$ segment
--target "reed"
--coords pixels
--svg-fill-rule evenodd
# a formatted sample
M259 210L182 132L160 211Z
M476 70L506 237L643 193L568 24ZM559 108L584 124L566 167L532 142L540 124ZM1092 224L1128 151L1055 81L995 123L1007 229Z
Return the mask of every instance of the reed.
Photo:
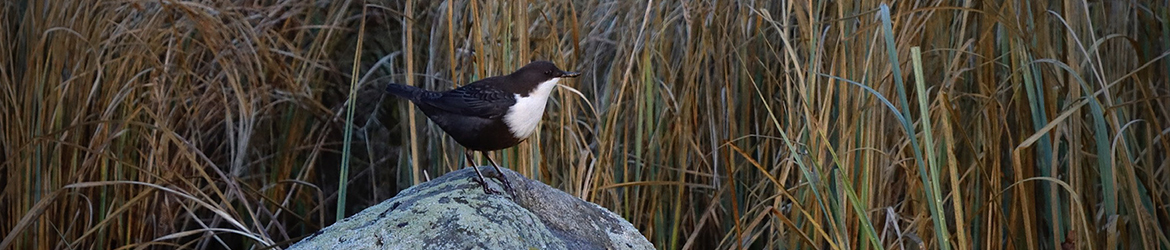
M1009 2L931 1L904 2L860 1L336 1L93 1L0 1L0 236L0 249L87 248L263 248L284 246L410 186L464 166L461 148L406 103L381 95L381 83L392 81L440 90L511 71L534 59L546 59L583 74L555 91L541 128L525 143L493 155L502 165L621 214L661 249L1170 249L1170 192L1170 81L1170 6L1163 2Z

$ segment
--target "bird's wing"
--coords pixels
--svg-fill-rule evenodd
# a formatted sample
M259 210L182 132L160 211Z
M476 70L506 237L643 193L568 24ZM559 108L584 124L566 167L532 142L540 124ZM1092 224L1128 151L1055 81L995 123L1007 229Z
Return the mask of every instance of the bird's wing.
M426 99L426 103L432 107L452 113L470 116L474 116L486 118L496 118L504 116L509 108L515 103L514 95L494 87L488 83L495 79L488 78L459 88L444 92L443 91L441 96Z

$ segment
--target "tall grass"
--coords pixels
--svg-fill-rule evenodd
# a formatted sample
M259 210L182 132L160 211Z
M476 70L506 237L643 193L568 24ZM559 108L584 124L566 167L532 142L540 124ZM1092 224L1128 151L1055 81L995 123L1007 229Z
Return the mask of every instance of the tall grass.
M556 91L539 132L522 145L492 155L500 164L621 214L662 249L939 249L1170 248L1170 171L1170 104L1170 6L1163 2L1007 2L754 1L732 2L625 1L349 1L290 3L286 1L105 1L64 1L0 2L0 151L0 236L0 248L102 248L135 247L232 248L284 246L334 221L335 214L350 214L427 179L465 166L461 148L406 103L380 94L381 84L392 81L441 90L510 71L539 58L585 74Z

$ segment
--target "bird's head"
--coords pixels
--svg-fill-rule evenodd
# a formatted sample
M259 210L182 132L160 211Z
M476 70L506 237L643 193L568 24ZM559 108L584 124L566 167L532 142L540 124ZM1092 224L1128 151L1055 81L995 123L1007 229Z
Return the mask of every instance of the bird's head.
M526 82L535 85L547 82L550 80L562 78L571 78L579 76L581 73L561 70L561 69L551 62L542 60L532 62L513 73L513 77L522 79L522 82Z

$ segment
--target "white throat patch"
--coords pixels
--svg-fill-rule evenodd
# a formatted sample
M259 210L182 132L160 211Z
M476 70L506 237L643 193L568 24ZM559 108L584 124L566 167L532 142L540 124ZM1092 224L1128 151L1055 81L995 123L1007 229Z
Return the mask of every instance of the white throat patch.
M525 139L532 134L543 117L543 113L549 96L552 90L557 84L560 78L554 78L539 84L532 93L525 97L519 94L515 94L516 103L511 107L505 115L504 119L512 134L517 138Z

